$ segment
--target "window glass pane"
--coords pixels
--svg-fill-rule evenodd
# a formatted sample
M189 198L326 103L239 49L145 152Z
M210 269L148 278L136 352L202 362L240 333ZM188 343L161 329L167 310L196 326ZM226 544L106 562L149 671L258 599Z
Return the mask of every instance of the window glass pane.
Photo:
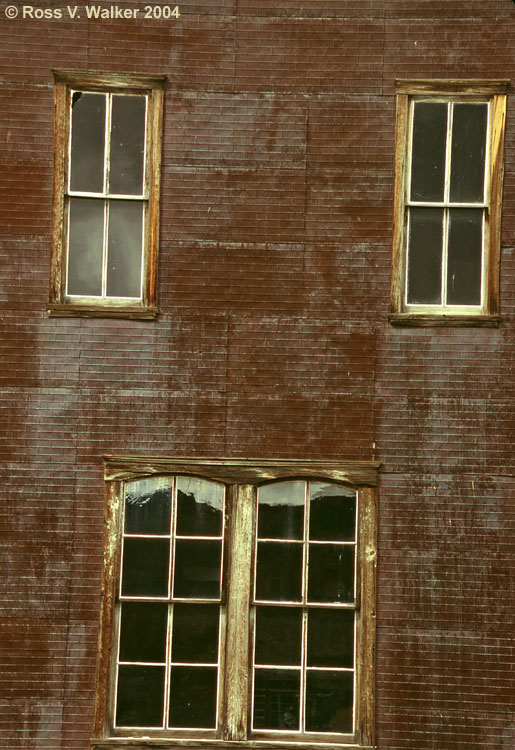
M72 96L71 141L70 186L71 191L96 192L104 193L104 163L105 129L106 95L89 93L74 92Z
M352 668L354 663L354 610L317 609L309 610L308 619L308 638L307 661L308 666L323 667L337 667Z
M306 730L310 732L332 732L349 733L353 731L353 673L343 672L308 671L306 689Z
M254 686L254 712L253 725L255 729L276 729L299 731L300 670L280 670L258 669L255 671Z
M447 130L447 104L432 102L416 102L414 106L411 168L411 200L418 201L443 201L444 193L446 140Z
M104 220L104 200L81 198L69 198L69 242L67 276L67 293L71 295L90 296L100 296L102 292L103 246Z
M301 659L302 613L300 609L294 608L264 607L256 607L256 631L255 660L256 664L269 665L300 665Z
M302 544L293 543L259 542L257 554L256 599L268 601L301 601L302 597Z
M139 298L141 294L142 237L143 219L143 202L135 201L111 200L108 205L109 213L108 243L107 284L106 294L110 297L124 297Z
M170 678L169 727L215 728L216 724L217 668L207 667L194 667L172 666Z
M444 213L442 208L419 208L411 207L409 211L408 271L407 286L407 304L441 304L442 256L443 220Z
M166 642L168 606L164 603L138 602L122 602L121 609L121 619L120 640L119 661L148 662L165 662L166 656Z
M143 190L144 151L145 145L145 106L146 100L144 96L112 95L110 159L110 184L109 191L114 194L141 195Z
M165 667L149 666L119 665L118 682L116 720L116 726L139 727L163 727L164 697Z
M193 540L177 539L175 549L174 596L180 598L218 599L220 595L221 563L222 541L202 540Z
M165 539L125 538L123 550L122 585L122 596L168 596L169 549L169 540Z
M320 544L309 544L308 601L317 602L351 603L354 599L354 546Z
M177 510L176 533L180 536L221 536L222 532L224 493L224 486L209 481L186 477L177 477Z
M450 198L451 202L468 202L483 201L484 193L484 178L488 104L455 103L453 110L451 161Z
M127 484L125 498L125 534L170 534L171 494L172 481L168 478L153 478L136 481Z
M450 209L448 249L447 284L447 304L477 305L481 304L481 278L482 244L483 209Z
M258 489L258 537L263 538L288 539L303 540L305 491L306 481L293 481L264 485Z
M218 663L219 618L219 607L215 605L191 604L175 604L173 611L172 661L176 662L203 663Z
M355 524L356 493L339 486L319 483L310 482L310 515L309 536L311 540L330 541L352 541L355 537Z

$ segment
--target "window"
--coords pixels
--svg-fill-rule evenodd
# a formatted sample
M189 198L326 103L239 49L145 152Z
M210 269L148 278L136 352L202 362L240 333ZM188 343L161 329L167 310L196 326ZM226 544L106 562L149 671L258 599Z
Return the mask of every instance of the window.
M138 738L138 747L159 740L171 745L199 741L219 745L226 741L332 743L363 748L374 745L374 675L376 491L378 463L355 463L165 459L155 461L106 457L107 500L104 585L99 675L93 747L124 747L123 739Z
M499 311L499 265L502 177L502 153L507 81L397 81L397 117L391 323L403 324L497 325Z
M54 203L49 313L55 315L89 315L119 317L153 317L157 314L156 279L158 244L160 156L164 77L141 75L115 75L55 70L55 138Z

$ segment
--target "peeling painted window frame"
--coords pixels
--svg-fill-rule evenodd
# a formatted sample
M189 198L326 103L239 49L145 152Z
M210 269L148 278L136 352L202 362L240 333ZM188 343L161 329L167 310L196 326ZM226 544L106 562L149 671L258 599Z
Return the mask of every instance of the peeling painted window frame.
M504 131L506 112L506 93L510 80L466 80L462 79L412 80L395 80L397 105L395 147L395 170L391 299L389 321L394 326L446 326L497 327L500 322L499 295L499 274ZM467 102L481 101L489 103L489 113L485 175L486 190L484 203L485 213L485 225L482 249L482 302L479 306L437 305L408 305L406 301L408 188L411 143L410 124L412 106L416 98L426 101Z
M104 543L104 561L98 669L92 749L120 748L206 745L215 748L226 748L234 742L280 748L330 745L365 750L371 750L375 743L375 641L377 504L378 462L163 458L104 456L106 492ZM190 476L222 483L226 486L227 504L223 601L226 621L221 681L222 687L217 730L196 731L182 730L130 731L113 728L114 676L116 670L115 615L119 584L121 541L121 524L125 482L151 476ZM352 735L304 734L295 733L282 737L269 733L252 731L249 674L252 660L249 655L251 598L257 491L258 485L283 480L310 479L334 482L355 490L358 498L356 590L356 653L355 730Z
M157 275L159 224L159 202L162 138L163 105L166 76L139 74L114 74L54 69L54 176L50 288L47 310L50 316L101 317L149 319L157 317ZM142 249L142 293L139 299L108 297L73 297L66 294L68 228L67 222L70 122L70 101L73 91L121 94L142 94L147 96L147 118L145 148L145 227Z

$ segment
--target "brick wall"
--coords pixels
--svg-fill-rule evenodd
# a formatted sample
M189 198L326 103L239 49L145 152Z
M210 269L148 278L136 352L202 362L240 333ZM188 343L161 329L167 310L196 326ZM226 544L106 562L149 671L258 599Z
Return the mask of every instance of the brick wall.
M501 273L502 326L498 329L392 329L387 321L391 243L395 77L509 77L513 75L515 5L509 0L310 0L182 0L179 21L61 20L7 20L0 2L0 249L2 282L0 320L3 498L1 503L0 746L8 750L86 750L89 745L94 693L102 557L103 453L205 456L371 459L382 461L378 585L377 743L379 750L514 750L515 633L513 441L514 436L515 198L515 117L508 101ZM165 110L159 288L160 316L153 322L47 318L49 268L52 173L52 67L168 74ZM65 7L51 0L44 7Z

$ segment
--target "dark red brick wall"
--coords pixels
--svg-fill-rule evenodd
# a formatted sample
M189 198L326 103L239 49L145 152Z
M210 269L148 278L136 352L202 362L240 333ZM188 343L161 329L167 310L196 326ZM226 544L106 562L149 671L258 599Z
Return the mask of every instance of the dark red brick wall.
M508 0L182 0L180 21L76 21L7 20L0 1L0 245L2 288L0 351L2 494L0 509L1 621L0 746L8 750L87 750L92 719L102 559L103 453L206 456L372 459L381 460L377 667L377 733L379 750L515 750L513 699L515 692L514 494L515 120L511 98L508 105L501 275L502 326L498 329L392 329L387 321L391 243L395 77L513 77L515 4ZM168 75L164 135L159 318L154 322L47 318L52 175L52 67L163 73Z

